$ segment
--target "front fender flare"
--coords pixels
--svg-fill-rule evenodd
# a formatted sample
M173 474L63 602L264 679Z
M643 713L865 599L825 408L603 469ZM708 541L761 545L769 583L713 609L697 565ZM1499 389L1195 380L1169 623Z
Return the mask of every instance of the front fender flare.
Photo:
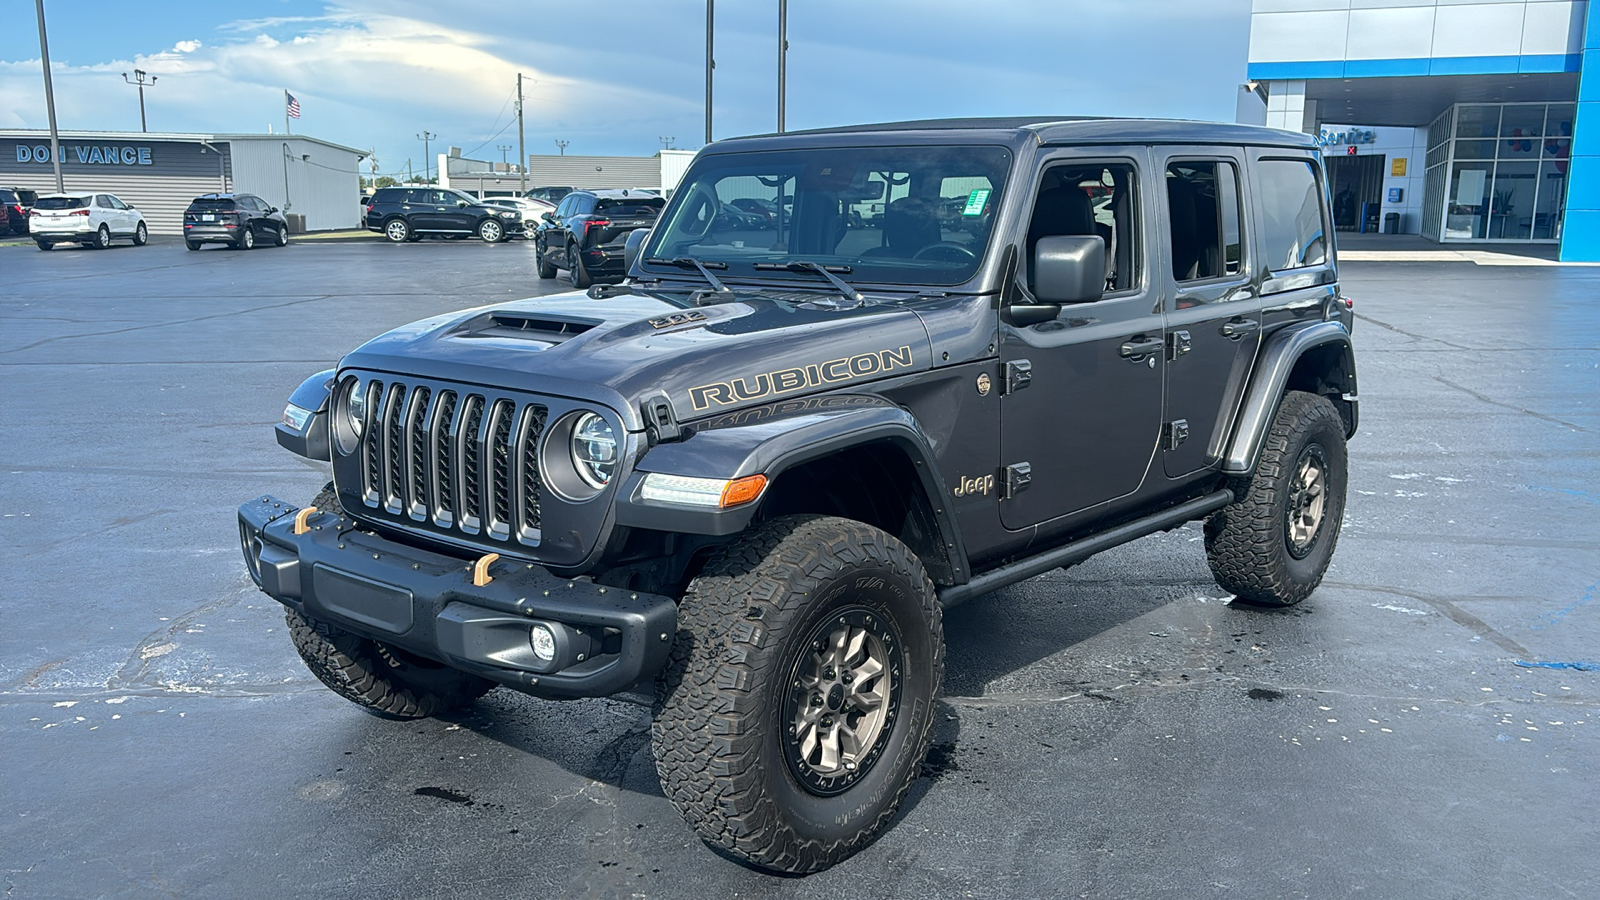
M692 434L680 442L658 444L644 455L618 493L616 520L619 525L690 534L731 535L746 529L758 511L761 500L729 509L707 509L643 501L639 488L649 472L724 480L762 473L774 482L788 469L850 448L887 442L906 454L918 477L952 573L958 581L966 581L965 553L958 526L942 498L948 496L930 444L914 417L902 407L876 395L851 394L785 401L729 414L693 426Z
M312 413L303 428L296 428L286 418L275 426L278 444L298 455L322 462L332 462L329 422L329 400L334 382L335 370L329 369L315 374L304 380L289 397L288 404Z
M1266 340L1261 352L1261 358L1246 394L1232 438L1223 456L1222 471L1228 474L1248 474L1254 470L1262 446L1295 366L1306 353L1317 348L1332 345L1342 345L1350 383L1342 388L1348 402L1355 404L1354 355L1349 331L1340 321L1323 321L1301 326L1292 326L1273 333Z

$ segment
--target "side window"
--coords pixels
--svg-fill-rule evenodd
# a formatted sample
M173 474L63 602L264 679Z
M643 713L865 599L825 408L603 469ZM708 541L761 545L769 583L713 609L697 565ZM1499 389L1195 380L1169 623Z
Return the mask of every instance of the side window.
M570 215L570 212L574 198L570 196L561 200L555 212L556 218L564 218Z
M1303 160L1266 159L1255 164L1261 190L1259 202L1263 225L1261 243L1264 249L1264 263L1273 272L1325 264L1328 260L1328 238L1324 231L1323 194L1311 163Z
M1096 235L1105 243L1106 289L1108 293L1130 290L1139 283L1138 262L1139 258L1135 169L1127 163L1073 163L1054 165L1045 171L1035 203L1025 248L1029 288L1033 283L1033 263L1035 246L1041 238L1049 236Z
M113 208L107 196L105 195L95 195L94 202L95 207L109 209Z
M126 210L128 207L120 199L113 195L106 195L109 204L113 209L122 210Z
M1169 237L1174 280L1181 282L1209 279L1239 274L1242 270L1241 220L1237 173L1234 164L1218 161L1182 161L1168 164L1166 182L1170 230Z

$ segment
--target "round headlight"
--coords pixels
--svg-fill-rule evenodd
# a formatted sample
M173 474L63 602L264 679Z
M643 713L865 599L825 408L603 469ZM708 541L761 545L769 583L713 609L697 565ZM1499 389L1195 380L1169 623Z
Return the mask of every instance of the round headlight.
M367 403L366 392L359 380L352 380L349 384L349 393L346 409L350 427L358 441L362 435L367 415Z
M598 414L586 412L581 414L573 425L571 441L571 455L577 473L589 486L598 490L606 486L615 471L618 458L618 447L615 433L609 423Z

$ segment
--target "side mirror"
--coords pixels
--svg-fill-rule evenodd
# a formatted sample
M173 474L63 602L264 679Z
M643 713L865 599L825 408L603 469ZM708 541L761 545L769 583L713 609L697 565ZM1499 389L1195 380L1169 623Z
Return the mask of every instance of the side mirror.
M552 212L547 212L541 213L540 219L545 222L550 224L554 224L555 220Z
M469 206L469 203L465 200L458 200L455 205L459 208L465 208Z
M266 211L270 214L278 213L280 209L274 206L269 206Z
M641 228L629 232L625 240L624 253L624 269L625 273L631 274L635 263L639 256L643 246L651 234L651 228Z
M1033 294L1039 301L1054 304L1072 304L1097 301L1103 295L1106 278L1104 240L1098 235L1076 236L1048 236L1039 239L1035 245L1033 264Z

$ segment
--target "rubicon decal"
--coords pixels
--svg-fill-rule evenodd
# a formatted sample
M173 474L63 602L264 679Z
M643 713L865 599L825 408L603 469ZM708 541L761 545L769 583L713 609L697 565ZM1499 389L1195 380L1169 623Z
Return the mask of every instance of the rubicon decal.
M897 349L872 352L791 368L693 387L688 390L695 410L706 410L714 404L725 406L791 392L805 388L836 384L857 378L913 367L913 358L910 346L903 346Z

